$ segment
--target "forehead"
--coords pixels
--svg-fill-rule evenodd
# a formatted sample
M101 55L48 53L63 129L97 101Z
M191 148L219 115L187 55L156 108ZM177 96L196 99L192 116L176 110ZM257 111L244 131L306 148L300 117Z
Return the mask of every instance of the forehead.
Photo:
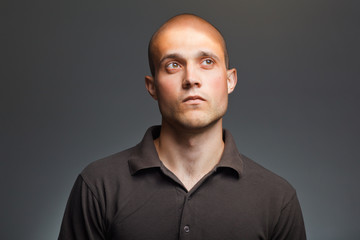
M224 59L224 41L222 37L218 31L208 23L196 22L183 22L172 24L164 25L158 32L154 38L153 45L155 55L158 61L161 57L161 56L170 52L185 52L183 53L198 51L209 51L214 54L219 55L219 58Z

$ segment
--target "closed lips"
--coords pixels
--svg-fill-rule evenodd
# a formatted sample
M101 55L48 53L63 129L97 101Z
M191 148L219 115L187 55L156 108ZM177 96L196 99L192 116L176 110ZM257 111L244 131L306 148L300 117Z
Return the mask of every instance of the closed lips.
M187 97L182 101L184 102L192 100L200 100L204 101L206 100L201 97L196 95L197 96L191 96Z

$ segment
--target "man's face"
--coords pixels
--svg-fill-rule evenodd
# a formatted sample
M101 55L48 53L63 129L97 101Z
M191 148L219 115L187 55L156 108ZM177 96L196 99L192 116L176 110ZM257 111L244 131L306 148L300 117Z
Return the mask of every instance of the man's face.
M224 49L221 40L215 31L208 31L209 27L202 28L198 26L179 25L169 27L162 31L156 38L154 45L156 50L155 53L155 79L149 76L146 77L147 87L150 93L158 102L163 121L174 126L179 126L192 129L203 128L221 120L226 111L228 102L228 95L234 88L236 84L236 69L227 70L225 62Z

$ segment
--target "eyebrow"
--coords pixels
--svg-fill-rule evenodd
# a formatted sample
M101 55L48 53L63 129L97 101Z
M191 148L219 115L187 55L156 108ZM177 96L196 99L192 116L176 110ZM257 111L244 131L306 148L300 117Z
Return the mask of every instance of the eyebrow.
M211 52L201 50L203 51L199 51L196 55L196 58L205 57L209 57L213 58L217 61L220 61L219 57ZM171 53L167 54L163 57L160 60L160 65L165 61L168 59L184 59L184 56L178 53Z
M217 61L220 61L219 57L211 52L205 51L200 51L198 55L198 57L209 57L213 58Z
M170 59L183 59L183 56L181 54L173 53L169 53L171 54L167 54L162 58L160 60L160 66L165 60Z

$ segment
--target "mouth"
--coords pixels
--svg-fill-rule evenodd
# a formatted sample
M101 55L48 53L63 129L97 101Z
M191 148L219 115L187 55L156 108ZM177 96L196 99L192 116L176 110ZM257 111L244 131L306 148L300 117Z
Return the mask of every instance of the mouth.
M205 99L200 96L196 95L192 95L194 96L189 96L184 99L183 101L184 103L193 104L200 104L200 103L205 101Z

